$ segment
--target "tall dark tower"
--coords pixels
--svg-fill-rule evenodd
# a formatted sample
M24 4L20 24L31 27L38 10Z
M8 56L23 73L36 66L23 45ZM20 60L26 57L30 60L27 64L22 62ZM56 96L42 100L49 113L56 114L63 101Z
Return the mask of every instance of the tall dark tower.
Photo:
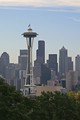
M65 77L67 70L68 63L67 60L68 56L67 49L63 46L59 51L59 71L60 77L64 75Z
M58 67L57 58L57 54L49 54L48 67L52 70L54 70L57 76L58 71Z
M1 56L2 64L7 65L9 64L9 57L8 53L4 52L3 53Z
M28 55L27 65L26 72L25 82L24 89L24 95L28 95L35 94L35 89L33 81L33 74L32 61L32 48L34 39L38 34L35 32L33 32L29 24L29 28L28 31L23 33L22 35L26 38L27 43Z
M38 59L42 62L40 63L45 63L45 41L41 40L39 41L38 42L38 46L37 55L37 59Z
M5 75L6 71L5 71L7 66L9 65L9 60L10 62L8 53L4 52L3 52L0 59L0 73L5 79Z
M18 63L20 64L21 70L26 70L27 62L27 49L24 49L20 50L20 56L18 56Z

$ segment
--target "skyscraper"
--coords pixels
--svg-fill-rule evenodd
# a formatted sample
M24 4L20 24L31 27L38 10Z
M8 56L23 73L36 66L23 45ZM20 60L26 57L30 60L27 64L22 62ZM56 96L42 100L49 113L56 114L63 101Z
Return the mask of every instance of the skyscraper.
M36 52L36 56L38 60L42 63L45 63L45 41L41 40L39 41L38 42L38 50Z
M20 65L21 66L21 70L26 70L27 62L26 63L27 59L27 50L26 49L22 49L21 51L20 49L20 56L18 58L18 62Z
M4 52L3 52L1 56L1 58L2 64L7 65L9 64L9 57L8 53Z
M59 70L60 78L62 75L66 75L66 73L68 70L68 66L67 57L68 57L67 53L67 49L63 46L59 51Z
M5 79L5 72L6 68L9 64L9 57L8 53L4 52L3 52L0 59L0 73Z
M20 66L19 74L19 78L21 81L21 89L25 88L24 87L25 79L26 73L27 59L27 49L24 49L20 50L20 56L18 58L18 63Z
M51 80L51 70L44 64L42 64L41 67L41 85L47 85L47 81L50 80Z
M49 63L47 63L49 68L54 71L55 71L56 76L58 72L58 67L57 58L57 54L49 54L49 60L47 62Z
M68 71L73 70L73 64L72 57L68 57L67 60L68 58Z
M38 48L36 52L36 60L34 62L34 70L33 68L34 80L36 81L35 84L42 84L41 79L42 74L41 69L42 71L42 66L45 62L45 41L41 40L39 41L38 42Z
M80 55L77 55L75 58L75 70L77 73L79 78L80 76Z
M76 85L78 84L78 80L77 75L75 71L69 71L66 75L66 87L67 91L74 90L75 90Z

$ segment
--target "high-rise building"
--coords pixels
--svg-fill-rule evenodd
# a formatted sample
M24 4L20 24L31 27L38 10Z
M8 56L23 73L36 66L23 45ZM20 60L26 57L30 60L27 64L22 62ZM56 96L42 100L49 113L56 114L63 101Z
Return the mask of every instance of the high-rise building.
M68 71L73 70L73 64L72 57L68 57L67 60L68 58Z
M9 54L5 52L3 52L1 56L1 58L2 64L7 65L9 64Z
M66 73L68 70L68 66L67 57L68 57L67 53L67 49L64 47L62 47L59 51L59 70L60 78L62 75L66 75Z
M33 74L34 80L34 84L39 85L41 85L41 65L35 64L37 65L33 67Z
M39 41L38 42L38 48L36 52L36 60L34 62L33 74L35 83L37 85L41 84L40 85L42 84L41 80L42 72L41 73L42 67L41 67L45 62L45 41L41 40Z
M75 70L77 73L79 78L80 76L80 55L77 55L75 58Z
M21 68L21 70L26 70L27 62L27 50L26 49L22 49L21 51L20 49L20 56L18 58L18 63L20 64Z
M64 88L66 88L66 76L63 74L60 79L59 81L60 85Z
M9 57L8 53L4 52L3 52L0 59L0 73L5 79L5 72L6 68L9 64Z
M15 64L14 63L10 63L6 68L6 79L8 84L15 85L14 83L15 77Z
M47 85L48 80L51 80L51 70L44 64L42 64L41 67L41 85Z
M67 91L74 90L75 90L75 88L78 83L78 79L77 75L75 71L69 71L66 75L66 87Z
M11 85L13 85L17 88L15 89L19 89L20 91L21 86L21 82L19 78L19 72L20 68L19 64L9 63L9 64L6 68L5 76L6 80L7 83Z
M49 63L47 63L49 68L54 71L57 76L58 71L58 67L57 58L57 54L49 54L49 60L47 62Z
M25 81L26 72L27 64L27 57L28 53L27 49L24 49L20 50L20 56L18 58L18 63L20 66L19 74L19 78L21 81L21 89L25 88L24 87Z
M45 63L45 41L41 40L39 41L38 42L38 50L36 52L36 56L39 61L39 62L44 63Z

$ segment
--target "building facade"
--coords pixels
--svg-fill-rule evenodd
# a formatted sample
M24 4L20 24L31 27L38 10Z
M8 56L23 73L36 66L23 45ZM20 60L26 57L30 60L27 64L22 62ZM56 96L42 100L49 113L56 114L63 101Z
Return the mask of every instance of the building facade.
M57 54L49 54L49 60L47 62L48 67L55 72L56 76L58 73L58 67L57 58Z
M59 72L60 78L62 75L66 75L66 73L68 70L68 64L67 59L68 55L67 50L65 47L62 47L59 51Z
M75 58L75 70L77 73L79 78L80 76L80 55L77 55Z
M45 41L41 40L39 40L38 43L38 48L36 52L36 57L41 63L45 63Z

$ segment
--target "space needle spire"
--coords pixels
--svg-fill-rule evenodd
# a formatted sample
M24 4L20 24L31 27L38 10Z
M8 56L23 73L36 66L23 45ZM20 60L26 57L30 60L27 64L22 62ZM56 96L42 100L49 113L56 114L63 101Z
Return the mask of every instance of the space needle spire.
M24 32L22 35L26 38L28 53L28 57L26 62L27 62L26 70L26 74L25 81L24 89L23 92L24 90L24 95L27 96L34 95L35 93L35 87L33 79L33 72L32 59L32 50L34 39L38 34L35 32L33 32L33 31L30 24L29 23L27 32Z

